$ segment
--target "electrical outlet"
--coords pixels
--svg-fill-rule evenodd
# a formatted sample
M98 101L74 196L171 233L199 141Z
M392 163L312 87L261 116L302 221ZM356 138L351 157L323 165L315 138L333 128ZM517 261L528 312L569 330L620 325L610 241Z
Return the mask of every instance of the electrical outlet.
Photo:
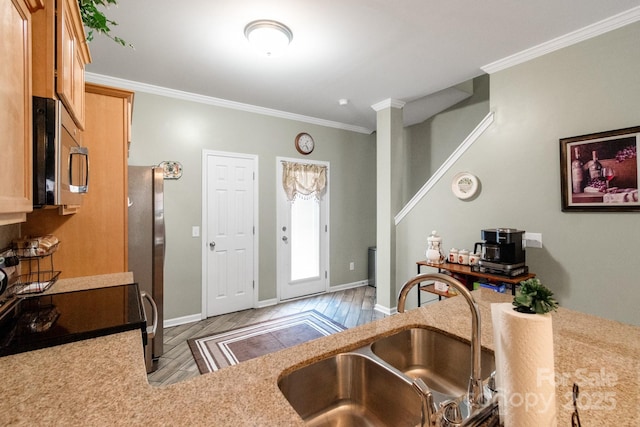
M543 247L542 242L542 234L540 233L535 233L525 232L523 237L525 242L525 247L530 248L541 248Z
M200 230L199 226L192 226L192 237L199 237L200 235Z
M354 262L350 262L349 267L351 271L355 270L355 264Z

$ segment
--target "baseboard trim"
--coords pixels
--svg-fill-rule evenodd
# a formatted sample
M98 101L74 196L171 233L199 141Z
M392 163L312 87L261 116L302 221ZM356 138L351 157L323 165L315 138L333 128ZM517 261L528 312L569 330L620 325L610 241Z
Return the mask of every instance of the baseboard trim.
M388 316L392 315L397 314L397 308L395 307L390 308L383 306L379 304L375 304L374 309L375 311L380 312Z
M368 286L368 280L363 280L355 282L340 285L330 286L327 292L336 292L359 287L364 286Z
M266 300L258 301L257 306L257 308L262 308L276 305L278 304L278 300L275 298L274 298Z
M166 328L177 326L189 323L193 323L202 320L201 313L196 313L198 314L194 314L171 319L166 319L163 323L163 327Z
M194 314L171 319L166 319L163 323L163 327L166 328L172 327L204 320L201 313ZM326 292L336 292L368 285L368 280L363 280L355 282L340 285L332 286ZM280 302L275 298L259 301L256 308L262 308L276 305ZM383 310L378 310L376 305L376 310L384 312Z

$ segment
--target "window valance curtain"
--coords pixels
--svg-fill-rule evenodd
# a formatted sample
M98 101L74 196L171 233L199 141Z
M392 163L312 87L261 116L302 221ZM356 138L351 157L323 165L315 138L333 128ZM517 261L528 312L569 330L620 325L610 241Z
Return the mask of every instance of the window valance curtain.
M319 199L326 186L326 166L314 164L303 164L283 161L283 178L282 176L283 187L289 201L293 201L296 196L304 198L314 198Z

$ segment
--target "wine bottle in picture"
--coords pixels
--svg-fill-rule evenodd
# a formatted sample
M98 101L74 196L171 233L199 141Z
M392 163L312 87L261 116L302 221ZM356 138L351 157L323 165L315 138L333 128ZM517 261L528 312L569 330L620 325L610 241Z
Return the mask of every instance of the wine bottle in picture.
M601 176L601 172L602 166L598 160L597 152L595 150L593 151L592 152L592 161L590 166L589 167L589 174L592 181L598 180Z
M583 182L584 178L583 171L583 163L580 158L578 147L574 147L575 158L571 164L572 186L573 193L581 193L583 190Z

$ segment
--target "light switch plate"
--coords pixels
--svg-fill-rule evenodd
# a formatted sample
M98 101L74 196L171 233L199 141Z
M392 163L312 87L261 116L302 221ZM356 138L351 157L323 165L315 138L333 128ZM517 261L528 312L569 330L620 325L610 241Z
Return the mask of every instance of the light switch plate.
M192 226L192 237L199 237L200 235L200 230L199 226Z
M525 232L524 235L525 247L530 248L541 248L543 247L542 242L542 235L541 233L537 233Z

